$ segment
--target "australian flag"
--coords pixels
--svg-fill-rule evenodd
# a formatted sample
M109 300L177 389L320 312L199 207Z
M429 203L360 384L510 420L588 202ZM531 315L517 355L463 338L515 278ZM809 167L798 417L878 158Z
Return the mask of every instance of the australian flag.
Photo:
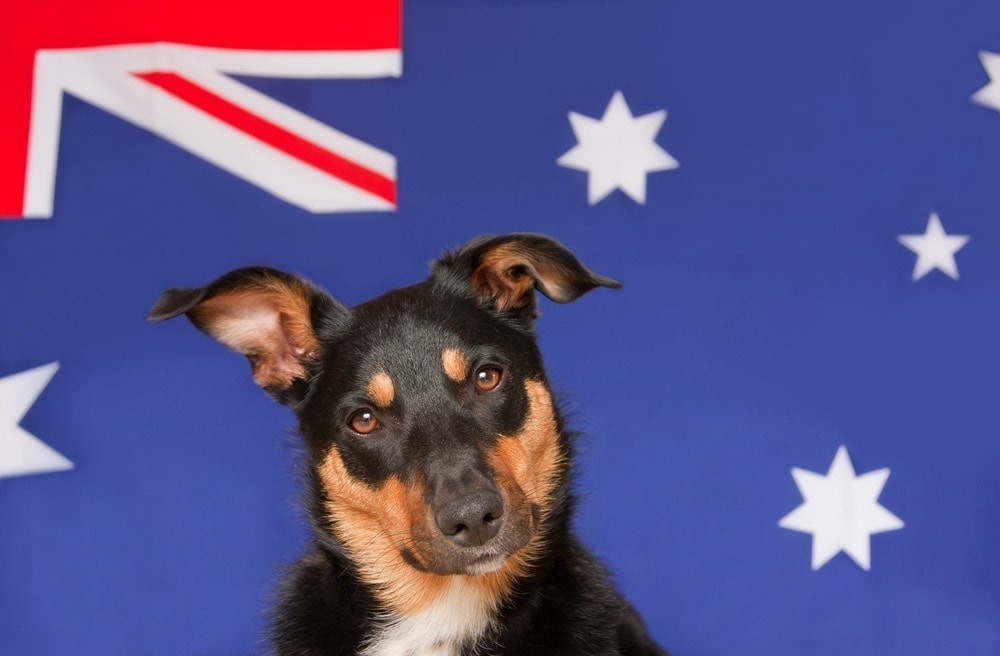
M429 260L478 234L524 231L550 234L625 287L560 307L543 300L538 332L549 374L581 439L578 532L608 565L658 641L678 656L1000 655L1000 193L1000 3L988 0L793 1L571 0L365 0L178 0L160 5L109 0L38 0L1 6L0 259L0 656L231 656L260 653L267 607L281 567L302 551L308 531L298 505L298 450L290 412L260 394L241 359L180 324L148 325L143 317L162 289L203 284L232 268L260 263L305 275L350 306L424 277Z

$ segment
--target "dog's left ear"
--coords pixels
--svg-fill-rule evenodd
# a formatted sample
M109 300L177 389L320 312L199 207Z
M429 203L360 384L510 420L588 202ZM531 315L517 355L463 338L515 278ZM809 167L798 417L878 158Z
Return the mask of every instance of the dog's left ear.
M474 297L484 306L503 312L512 312L530 319L535 316L535 289L552 300L561 303L570 302L597 286L619 289L622 285L614 280L591 272L566 248L551 238L542 235L522 233L492 237L481 237L446 255L433 265L433 274L439 280L450 286L459 286L471 291Z

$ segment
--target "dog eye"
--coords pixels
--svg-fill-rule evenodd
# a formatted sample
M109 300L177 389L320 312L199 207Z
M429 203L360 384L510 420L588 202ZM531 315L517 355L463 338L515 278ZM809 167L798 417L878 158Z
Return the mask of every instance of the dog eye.
M349 419L348 424L352 430L362 435L366 435L371 433L380 428L381 424L371 411L367 410L357 410Z
M490 366L480 368L476 373L475 378L476 390L483 392L487 392L496 388L499 384L502 378L502 373L500 369Z

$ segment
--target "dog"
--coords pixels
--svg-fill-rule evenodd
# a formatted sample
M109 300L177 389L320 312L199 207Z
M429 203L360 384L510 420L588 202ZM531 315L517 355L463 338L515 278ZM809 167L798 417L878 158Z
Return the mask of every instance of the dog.
M166 290L147 317L154 322L185 314L198 329L249 358L255 383L296 413L306 458L306 500L314 540L308 553L290 568L280 585L270 635L273 656L667 656L650 638L637 612L614 590L606 571L570 531L572 439L553 399L533 332L537 292L564 304L597 287L620 288L620 283L589 271L566 247L540 234L480 237L435 261L428 279L349 309L309 281L264 266L234 270L204 287Z

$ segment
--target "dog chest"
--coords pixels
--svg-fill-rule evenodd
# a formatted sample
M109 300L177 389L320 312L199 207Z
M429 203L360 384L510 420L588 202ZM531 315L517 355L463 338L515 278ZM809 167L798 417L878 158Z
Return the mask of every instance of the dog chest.
M361 653L365 656L460 656L462 646L473 643L482 636L490 624L495 612L496 600L478 588L467 584L465 577L455 576L437 599L425 609L410 616L390 620L370 639Z

